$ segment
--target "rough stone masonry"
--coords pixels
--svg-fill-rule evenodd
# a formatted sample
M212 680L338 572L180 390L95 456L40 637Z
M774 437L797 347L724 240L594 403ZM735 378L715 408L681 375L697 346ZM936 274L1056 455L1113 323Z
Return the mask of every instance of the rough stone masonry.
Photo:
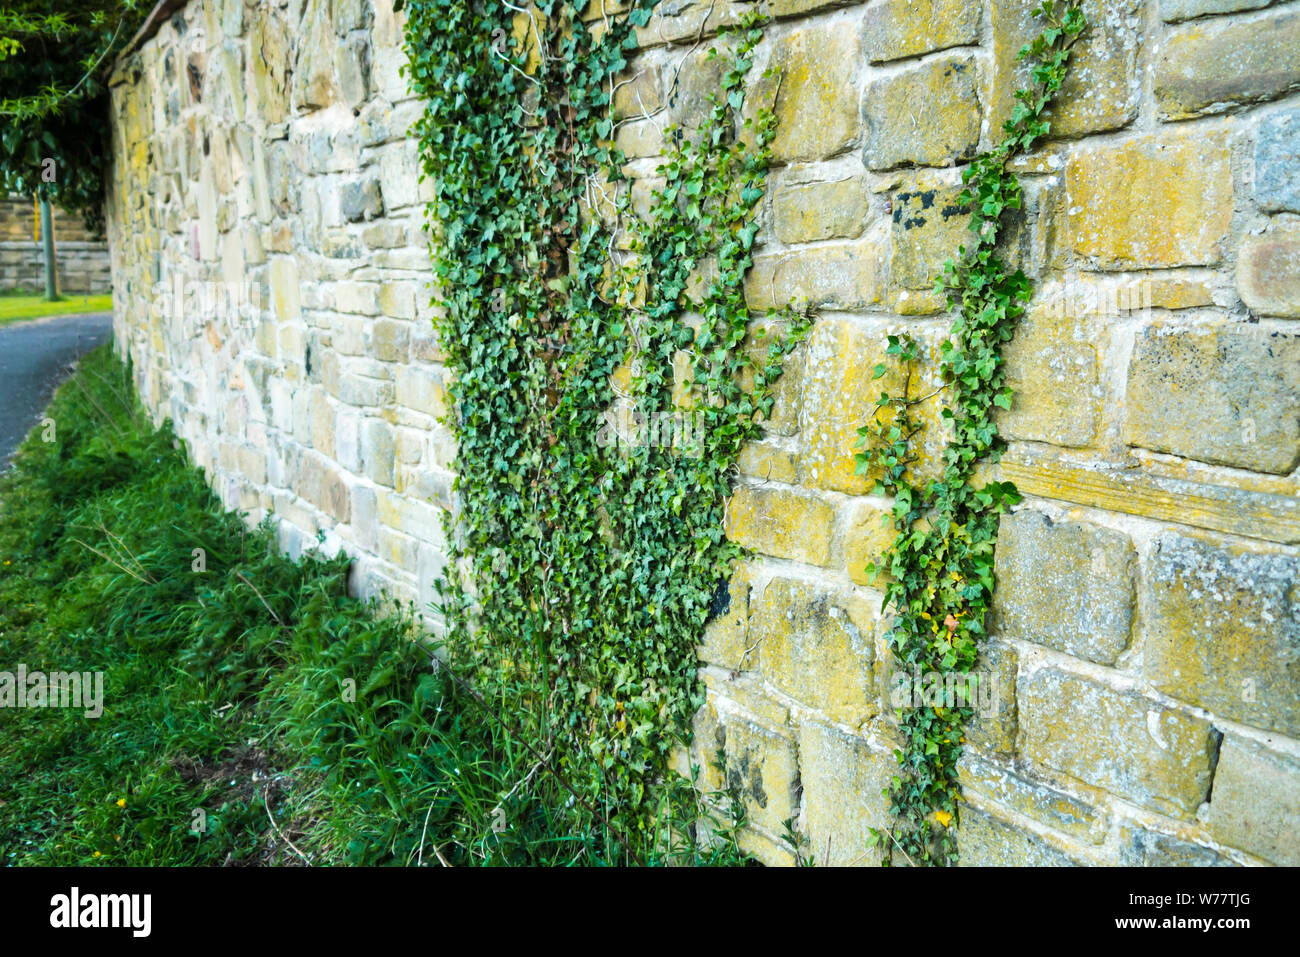
M1008 253L1035 281L1035 300L1008 353L1016 400L1000 422L1011 449L991 474L1016 482L1026 499L1003 523L996 561L1000 585L985 664L1001 693L969 731L960 840L964 864L1300 864L1300 3L1254 0L1088 0L1091 33L1079 54L1048 144L1018 164L1027 199ZM402 21L389 0L191 0L159 18L118 64L112 83L114 165L108 208L119 348L132 359L140 393L156 416L169 418L228 506L275 519L290 553L315 545L354 557L357 591L425 605L444 554L439 510L453 507L442 354L430 331L433 306L413 120L421 111L400 74ZM935 388L937 347L949 324L931 279L961 241L960 164L994 142L1025 74L1014 54L1031 35L1034 0L767 0L775 20L760 48L748 108L777 99L776 161L747 295L755 309L796 297L818 308L819 320L787 371L764 438L745 451L726 532L756 553L731 582L729 609L711 625L699 653L710 698L696 719L695 761L722 747L750 806L749 849L772 864L791 860L782 822L791 817L821 863L873 863L865 829L885 826L895 724L878 590L863 569L891 538L871 476L854 475L854 441L879 389L870 379L889 333L908 330L932 350L918 396ZM735 0L663 2L618 98L619 141L644 189L652 188L665 125L697 117L718 77L697 41L748 7ZM944 439L935 401L921 473L934 469ZM204 308L197 296L216 290L239 308ZM773 64L783 80L758 79Z

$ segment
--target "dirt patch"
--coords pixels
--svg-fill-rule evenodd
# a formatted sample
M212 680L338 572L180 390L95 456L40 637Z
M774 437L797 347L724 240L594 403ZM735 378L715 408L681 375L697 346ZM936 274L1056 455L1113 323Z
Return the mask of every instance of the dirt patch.
M296 847L313 822L307 817L292 819L286 822L274 821L271 815L288 797L293 780L289 774L279 769L274 755L261 748L242 746L223 753L218 759L205 761L185 755L174 756L169 763L186 783L204 787L223 799L248 804L261 804L266 810L266 827L259 842L261 849L258 853L238 860L228 856L223 866L303 866L308 863Z

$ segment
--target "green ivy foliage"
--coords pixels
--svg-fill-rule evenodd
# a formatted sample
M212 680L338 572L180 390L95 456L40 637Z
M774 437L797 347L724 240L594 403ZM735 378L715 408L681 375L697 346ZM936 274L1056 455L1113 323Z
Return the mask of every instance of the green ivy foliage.
M775 125L770 109L742 121L746 81L765 20L751 14L714 49L728 64L711 110L695 132L672 129L660 187L641 216L633 214L624 158L614 146L613 92L657 0L635 0L625 14L583 21L583 4L544 0L526 10L464 0L409 0L406 39L411 86L429 104L416 130L435 195L427 210L441 311L435 327L450 370L458 509L444 523L451 557L441 588L447 659L548 763L524 788L562 812L574 834L602 836L602 861L648 861L695 791L669 768L674 749L689 738L689 719L703 701L695 649L740 551L723 537L724 512L737 454L772 409L772 384L807 322L788 308L755 320L742 296ZM674 380L674 360L690 380Z
M898 536L881 560L889 575L883 607L893 614L888 639L896 665L909 674L940 675L946 686L969 690L970 685L948 679L974 671L995 584L993 556L1000 515L1020 499L1012 482L975 483L977 466L985 460L997 461L1003 447L994 418L996 407L1009 408L1013 390L1007 387L1001 349L1011 340L1031 294L1031 284L1021 269L1010 270L996 252L1007 212L1022 208L1021 186L1006 164L1031 148L1051 130L1046 115L1067 74L1071 51L1087 25L1078 3L1043 2L1034 12L1047 26L1019 55L1033 63L1033 87L1015 93L1016 105L999 146L977 158L964 170L961 203L971 208L970 240L946 266L936 286L957 314L948 339L941 344L940 366L949 400L941 413L954 435L944 450L942 477L923 486L912 483L911 470L918 457L913 441L922 427L908 388L919 357L917 343L908 336L889 336L887 353L903 370L904 387L896 394L882 393L869 425L859 430L858 473L879 472L877 493L894 496L892 519ZM901 767L887 791L893 823L887 834L872 831L886 865L898 854L909 864L955 864L960 790L957 765L962 753L963 727L975 712L968 694L959 693L956 706L917 706L898 709L902 747L895 752ZM877 380L889 371L883 363L874 370Z
M40 193L68 211L80 213L91 228L102 229L106 158L109 154L109 110L106 72L145 17L139 0L86 0L76 3L43 1L10 3L0 8L0 186L0 190L28 197Z

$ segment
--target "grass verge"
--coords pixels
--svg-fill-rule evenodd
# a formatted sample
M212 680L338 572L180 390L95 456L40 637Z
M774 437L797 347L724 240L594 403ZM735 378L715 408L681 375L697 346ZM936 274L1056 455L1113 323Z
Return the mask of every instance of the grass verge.
M33 431L0 481L0 862L11 865L425 864L430 865L606 863L626 859L623 835L571 834L563 827L564 779L547 764L544 743L521 741L463 677L436 666L409 614L389 614L347 596L347 559L283 558L268 527L251 530L221 507L166 425L155 430L135 400L128 372L105 347L88 354L47 411L55 429ZM666 785L663 827L633 838L640 863L742 863L735 836L744 813L717 816L683 780ZM92 718L93 707L54 707L53 673L102 676L102 714ZM740 808L733 795L710 805Z
M0 327L21 321L58 315L112 311L112 294L92 296L75 295L61 298L53 302L47 301L40 295L19 295L5 294L0 296Z

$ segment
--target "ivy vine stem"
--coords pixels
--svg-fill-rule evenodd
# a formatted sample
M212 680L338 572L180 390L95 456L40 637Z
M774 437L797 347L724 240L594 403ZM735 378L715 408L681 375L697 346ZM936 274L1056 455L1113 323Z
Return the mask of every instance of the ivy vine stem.
M883 609L891 618L887 639L894 662L907 676L906 704L897 708L901 744L896 753L900 769L884 792L890 800L891 825L886 835L874 829L870 838L887 866L898 852L908 864L949 864L959 859L955 830L960 818L958 765L965 740L963 730L974 713L971 682L950 680L975 671L994 588L993 556L1000 516L1020 499L1012 482L976 484L977 468L985 461L997 461L1003 448L994 416L997 408L1010 408L1013 393L1006 383L1002 349L1011 339L1033 291L1024 271L1010 268L997 253L1009 212L1022 208L1021 184L1008 169L1009 161L1033 148L1051 130L1047 115L1067 75L1072 51L1087 26L1079 2L1042 2L1033 12L1045 27L1019 54L1031 67L1032 85L1015 93L1015 105L999 145L973 160L962 173L961 203L971 209L970 238L945 265L936 289L957 313L949 335L940 345L939 368L949 400L941 414L953 434L943 451L940 477L925 483L915 476L921 453L913 441L925 426L908 394L921 349L909 335L889 336L886 352L905 383L900 393L883 392L868 424L859 430L857 473L877 476L876 493L894 497L891 519L897 536L870 574L888 573ZM956 700L916 705L915 677L924 675L935 686L957 689ZM891 370L882 362L872 373L882 380Z

